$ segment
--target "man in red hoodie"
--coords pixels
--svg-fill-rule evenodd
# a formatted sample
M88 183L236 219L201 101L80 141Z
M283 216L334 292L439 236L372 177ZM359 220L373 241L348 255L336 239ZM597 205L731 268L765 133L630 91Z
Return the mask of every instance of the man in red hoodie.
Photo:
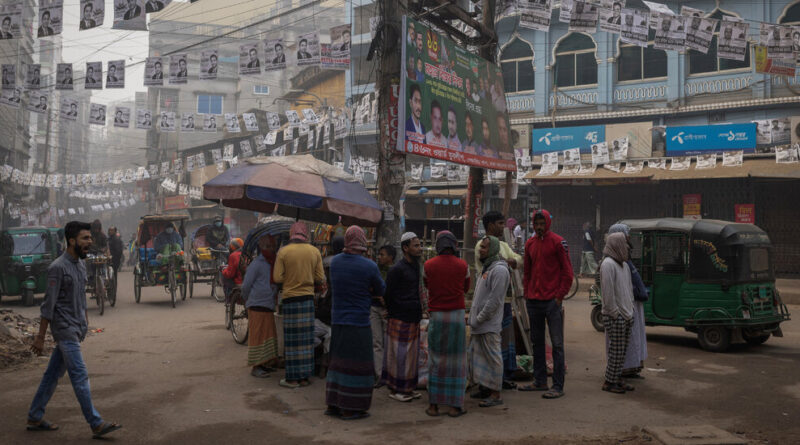
M573 271L568 252L567 242L560 236L550 231L552 218L549 212L543 209L535 212L533 216L533 224L535 235L527 241L525 247L523 283L527 309L531 326L531 339L534 346L534 384L519 388L523 391L546 391L542 397L550 399L564 396L565 364L563 334L563 321L561 307L563 297L567 294L573 279ZM548 389L547 380L545 334L545 322L548 326L552 344L553 366L553 387Z

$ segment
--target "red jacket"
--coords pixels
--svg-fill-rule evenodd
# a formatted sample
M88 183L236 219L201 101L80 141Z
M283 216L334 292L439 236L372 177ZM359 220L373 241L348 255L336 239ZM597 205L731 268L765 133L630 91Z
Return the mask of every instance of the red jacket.
M242 285L243 277L239 269L239 266L241 254L241 250L237 250L229 255L228 262L226 267L222 273L224 277L229 279L233 281L237 285Z
M525 247L523 284L525 299L542 300L563 299L570 289L573 278L573 269L569 258L567 242L560 236L550 231L552 216L545 210L537 211L546 217L546 230L542 238L536 234L527 241Z

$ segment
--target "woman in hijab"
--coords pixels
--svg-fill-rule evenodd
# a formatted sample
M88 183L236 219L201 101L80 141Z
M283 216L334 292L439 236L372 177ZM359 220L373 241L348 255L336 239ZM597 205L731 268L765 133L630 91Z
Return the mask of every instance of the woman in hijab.
M278 358L278 351L277 334L274 315L277 294L277 290L272 277L272 271L275 261L275 239L269 235L263 235L258 242L261 254L252 261L247 268L241 287L242 294L248 313L248 364L251 368L251 375L260 378L269 377L269 373L275 370L271 367Z
M626 262L631 272L631 280L633 288L634 306L634 313L630 339L625 357L622 374L623 378L645 378L640 375L643 368L643 362L647 357L647 349L644 312L644 302L648 300L648 292L638 271L630 259ZM630 243L630 230L628 226L624 224L614 224L609 229L609 234L621 232L625 234L628 242L629 250L633 250Z
M431 416L440 416L439 405L449 406L448 416L457 417L465 413L463 406L467 372L466 359L465 295L470 286L470 275L467 263L456 256L458 245L455 237L450 231L442 231L437 235L435 245L437 256L424 263L423 279L428 291L428 306L430 317L430 323L428 329L429 357L429 381L428 385L429 403L426 413Z
M607 366L602 390L614 393L621 394L635 389L622 380L621 375L631 331L634 310L633 299L633 290L630 277L630 270L628 265L629 253L627 238L624 233L613 233L608 236L603 252L604 256L601 263L600 270L603 322L607 339Z
M335 256L331 262L330 272L333 300L332 315L332 331L330 351L330 363L327 375L326 392L327 409L324 414L346 420L354 420L368 417L375 380L370 319L370 308L373 295L384 295L385 285L376 264L364 256L367 246L366 235L359 226L350 226L345 233L343 253Z

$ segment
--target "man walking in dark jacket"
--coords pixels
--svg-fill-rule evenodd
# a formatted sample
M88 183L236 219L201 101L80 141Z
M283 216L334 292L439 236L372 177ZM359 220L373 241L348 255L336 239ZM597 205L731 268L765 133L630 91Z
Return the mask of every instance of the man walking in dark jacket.
M108 231L108 238L109 248L112 259L112 267L116 276L122 262L124 249L123 244L119 235L116 227L110 227Z

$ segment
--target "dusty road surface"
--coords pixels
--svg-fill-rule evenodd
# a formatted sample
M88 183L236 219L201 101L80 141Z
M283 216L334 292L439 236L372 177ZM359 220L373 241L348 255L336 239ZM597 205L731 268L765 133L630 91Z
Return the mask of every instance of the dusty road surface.
M735 346L730 353L716 354L699 350L695 336L678 329L648 328L650 358L646 363L645 380L636 382L636 391L621 396L600 391L604 364L604 337L590 326L588 297L580 295L566 302L566 350L568 369L565 398L551 401L541 399L538 393L504 392L505 406L483 409L468 398L467 415L457 418L425 416L426 398L405 404L390 400L385 388L375 391L370 418L350 423L324 416L324 381L314 379L310 387L292 390L279 387L280 371L265 379L251 378L246 362L246 347L235 344L223 324L223 305L212 301L207 284L195 288L195 298L180 302L174 310L163 288L144 288L141 304L134 303L130 268L121 275L119 302L101 317L90 305L90 327L104 330L89 336L83 344L95 405L106 420L121 422L125 427L109 437L108 442L132 444L298 444L302 443L369 444L400 440L406 443L592 443L657 443L640 431L642 427L711 424L757 443L798 443L800 439L800 325L796 320L783 324L785 338L773 338L760 347ZM46 357L0 372L0 444L87 443L91 437L66 376L62 379L45 417L61 425L60 432L28 433L24 428L27 410L47 362ZM4 299L1 305L29 316L38 316L38 308L22 308L16 299ZM789 307L796 319L800 316L800 306Z

